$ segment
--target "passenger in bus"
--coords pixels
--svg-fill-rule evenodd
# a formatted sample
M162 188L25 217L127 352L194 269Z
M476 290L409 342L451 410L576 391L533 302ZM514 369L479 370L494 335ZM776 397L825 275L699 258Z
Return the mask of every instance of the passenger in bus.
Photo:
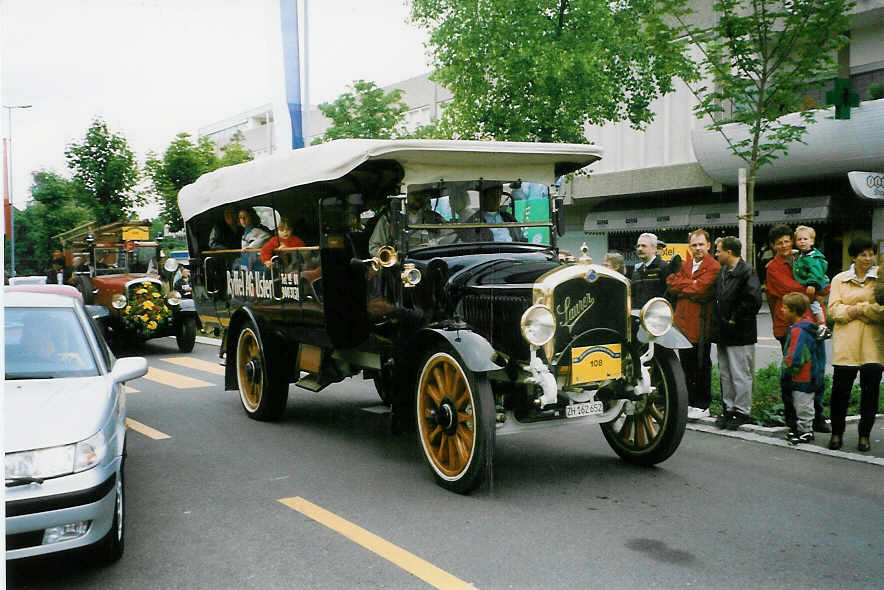
M480 199L480 210L467 219L466 223L484 223L494 224L518 221L508 212L500 208L503 193L501 184L483 188ZM489 228L464 229L460 231L462 241L499 242L522 242L527 241L521 229L513 227L507 228Z
M301 239L293 234L293 229L291 221L286 217L281 217L277 225L276 231L277 235L270 238L263 246L260 253L261 261L269 268L272 264L273 251L281 247L290 248L304 247L305 245ZM285 259L286 257L285 253L281 253L281 257Z
M239 249L241 248L242 227L238 224L236 207L232 205L227 205L223 211L223 221L219 221L212 229L209 236L209 249L214 250Z
M269 240L272 234L269 229L260 222L260 218L253 207L243 207L238 212L238 218L239 224L242 228L241 249L254 248L260 248Z

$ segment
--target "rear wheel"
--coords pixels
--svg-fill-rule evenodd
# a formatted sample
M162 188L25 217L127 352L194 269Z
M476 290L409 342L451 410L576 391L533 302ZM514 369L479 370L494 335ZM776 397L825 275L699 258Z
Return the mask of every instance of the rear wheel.
M236 348L236 374L242 405L247 415L255 420L270 421L278 419L285 410L288 392L288 383L278 375L276 371L272 371L258 335L257 328L250 321L238 334Z
M187 317L178 324L176 331L176 341L180 352L184 353L188 353L193 350L195 343L197 328L195 317Z
M468 493L491 475L495 437L494 402L490 385L484 375L472 373L454 352L440 351L426 355L418 378L416 412L419 442L438 485L458 493Z
M643 465L652 465L663 461L673 454L679 445L685 430L687 418L687 390L682 369L673 351L656 346L650 369L650 376L655 392L638 401L627 403L620 415L612 421L602 425L602 431L609 444L620 457L630 462Z

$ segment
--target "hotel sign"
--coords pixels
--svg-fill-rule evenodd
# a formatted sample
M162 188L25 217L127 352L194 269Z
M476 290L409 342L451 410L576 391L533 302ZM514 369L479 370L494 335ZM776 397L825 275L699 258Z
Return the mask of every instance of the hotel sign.
M848 173L848 178L851 186L856 194L865 198L879 200L884 200L884 173L853 171Z

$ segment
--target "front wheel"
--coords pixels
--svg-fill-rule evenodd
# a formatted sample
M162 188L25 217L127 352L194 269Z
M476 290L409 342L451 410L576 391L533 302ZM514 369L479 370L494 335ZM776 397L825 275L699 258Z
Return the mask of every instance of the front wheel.
M99 563L108 564L118 561L124 553L125 543L125 501L124 468L125 460L120 467L115 486L115 495L114 514L111 527L107 534L95 545L95 558Z
M466 493L477 487L491 474L495 439L494 401L490 385L484 375L474 373L465 367L455 352L440 351L431 353L424 358L417 385L416 414L419 440L425 456L438 484L447 489L459 493Z
M184 353L188 353L193 350L195 343L197 329L195 317L188 317L179 322L176 331L176 342L180 352Z
M258 335L258 331L254 324L248 323L238 334L236 348L236 375L243 409L250 418L263 421L277 420L284 412L286 406L288 391L287 380L279 378L278 371L272 371Z
M602 425L602 431L607 441L618 455L629 462L648 466L662 462L674 453L682 440L687 420L687 390L682 369L673 351L656 346L650 369L650 376L655 392L638 401L627 403L620 415L612 421Z

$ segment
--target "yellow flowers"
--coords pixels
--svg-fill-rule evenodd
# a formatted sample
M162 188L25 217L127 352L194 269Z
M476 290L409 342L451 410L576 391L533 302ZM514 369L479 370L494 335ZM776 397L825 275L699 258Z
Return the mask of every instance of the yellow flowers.
M163 299L163 295L159 287L152 283L141 283L132 293L128 304L121 313L121 318L125 327L140 336L146 338L152 337L155 331L170 323L172 319L172 312Z

